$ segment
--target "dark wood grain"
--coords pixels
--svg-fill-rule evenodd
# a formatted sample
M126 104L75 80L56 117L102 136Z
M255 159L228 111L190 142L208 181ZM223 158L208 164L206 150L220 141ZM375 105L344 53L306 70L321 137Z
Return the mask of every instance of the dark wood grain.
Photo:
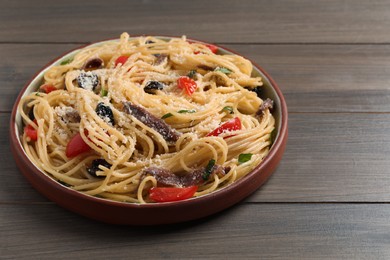
M299 259L355 259L359 258L376 259L386 259L390 254L390 226L388 222L390 215L390 205L334 205L320 204L316 205L262 204L247 204L234 207L217 215L194 222L169 226L133 228L104 225L75 215L60 208L47 205L5 205L0 212L0 233L5 238L0 245L0 252L3 259L108 259L146 259L156 258L177 259L197 258L204 259L239 259L258 258Z
M267 184L258 192L254 196L250 197L250 201L287 201L294 202L298 201L309 202L333 201L338 202L358 201L373 202L390 202L390 114L336 114L330 113L313 114L290 114L289 121L289 138L285 155L278 169Z
M276 81L284 93L290 112L390 112L390 92L388 76L390 72L389 46L353 45L251 45L244 44L238 45L230 45L224 44L223 46L233 49L262 66ZM0 80L2 92L0 96L0 111L9 111L18 93L34 74L48 62L64 53L81 45L82 44L1 44L0 55L4 59L0 66Z
M350 201L359 202L369 202L373 201L390 202L390 162L389 158L390 150L390 114L320 114L291 114L289 121L289 138L285 154L278 169L267 183L253 195L246 200L250 202L327 202L331 201L340 202ZM0 197L3 202L29 203L46 201L32 189L17 170L14 162L8 156L0 159L3 166L4 181L0 182ZM5 154L9 153L7 133L3 130L0 135L0 151ZM8 121L8 114L0 114L0 124L5 125Z
M185 258L236 259L390 259L390 41L390 0L365 1L361 0L277 0L153 1L147 0L89 1L17 1L5 0L0 2L0 161L1 168L0 195L0 259L142 259L149 258L181 259ZM79 216L57 206L40 195L30 186L18 170L10 154L8 134L10 112L18 92L36 72L48 62L64 52L89 42L118 37L124 30L132 34L186 36L220 44L243 54L263 67L277 82L285 95L289 109L289 138L286 152L276 172L267 183L243 202L219 214L192 222L167 226L149 227L121 227L102 224Z
M11 111L14 102L21 89L30 81L35 74L47 64L59 56L81 45L80 44L76 45L72 44L54 45L36 44L33 45L29 44L0 44L0 57L2 57L2 61L0 67L0 80L2 95L0 95L0 111Z
M267 45L227 45L260 65L274 78L282 90L288 106L289 112L390 112L390 85L389 81L390 67L389 45L380 46L370 45Z
M100 0L89 3L84 1L71 0L67 1L3 1L0 10L0 38L2 42L86 42L115 37L124 30L132 34L153 34L176 35L186 34L193 37L215 42L250 42L273 43L277 42L294 43L323 42L330 43L377 43L390 42L390 18L387 10L390 2L386 1L324 0L318 1L302 0L287 1L283 0L271 1L265 0L259 1L255 0L239 1L227 0L209 1L205 0L188 2L171 0L167 1L113 1Z

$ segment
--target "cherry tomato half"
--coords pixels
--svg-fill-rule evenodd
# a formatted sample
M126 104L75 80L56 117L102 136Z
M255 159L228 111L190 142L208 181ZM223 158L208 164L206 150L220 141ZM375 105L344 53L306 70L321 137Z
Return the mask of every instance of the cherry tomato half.
M205 46L209 48L214 54L217 53L218 49L218 47L214 45L210 44L205 44Z
M206 135L207 136L217 136L221 134L222 133L229 131L241 130L242 127L240 119L237 117L234 118L226 122Z
M195 81L187 76L182 76L178 78L177 83L178 87L181 89L185 89L186 93L190 96L194 93L197 87L197 85Z
M37 130L33 128L33 126L29 124L30 125L25 126L24 131L28 137L29 137L31 141L36 141L38 137ZM36 122L38 121L34 120L35 123L38 123Z
M47 94L48 94L53 91L57 90L58 89L54 86L50 84L45 84L41 86L40 89L41 90L42 90Z
M68 158L72 158L80 154L90 151L92 149L88 145L82 138L80 133L77 133L76 135L72 137L72 138L67 145L66 150L66 155Z
M210 44L204 44L204 46L205 46L209 49L210 49L211 52L215 54L218 52L218 47L214 45ZM199 51L195 51L194 54L198 54L201 52Z
M152 187L149 192L149 194L150 198L156 202L165 202L178 201L188 199L192 197L194 195L198 188L197 186L190 186L188 187L181 188L171 187Z
M123 56L118 57L115 61L115 67L119 65L119 64L123 64L121 65L125 64L129 57L130 56L121 55Z

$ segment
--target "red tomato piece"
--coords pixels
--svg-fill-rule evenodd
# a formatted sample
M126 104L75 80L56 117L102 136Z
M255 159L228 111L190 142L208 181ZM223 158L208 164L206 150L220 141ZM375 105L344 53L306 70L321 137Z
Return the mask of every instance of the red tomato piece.
M36 141L38 137L37 130L33 128L33 126L29 124L30 125L27 125L24 129L24 130L26 134L30 139L32 141ZM35 123L38 123L36 122L38 121L34 120Z
M186 93L190 96L194 93L197 87L197 86L196 82L192 79L186 76L182 76L178 78L177 83L178 87L181 89L185 89Z
M218 49L218 47L214 45L210 44L205 44L205 46L209 48L214 54L217 53Z
M48 94L53 91L57 90L58 89L54 86L50 84L45 84L41 86L40 89L41 90L42 90L47 94Z
M165 202L178 201L188 199L192 197L194 195L198 188L197 186L190 186L188 187L183 188L169 187L152 187L149 192L149 194L150 198L156 202Z
M215 54L217 53L218 49L218 47L214 45L210 44L205 44L203 45L210 49L211 52ZM199 51L195 51L194 54L198 54L201 52Z
M119 64L123 64L121 65L125 64L129 57L130 56L121 55L123 56L118 57L115 61L115 67L119 65Z
M206 135L207 136L217 136L221 134L222 133L229 131L241 130L242 127L240 119L237 117L234 118L226 122Z
M77 133L76 135L72 137L72 138L67 145L66 150L66 155L67 157L72 158L80 154L90 151L92 149L88 145L82 138L80 133Z

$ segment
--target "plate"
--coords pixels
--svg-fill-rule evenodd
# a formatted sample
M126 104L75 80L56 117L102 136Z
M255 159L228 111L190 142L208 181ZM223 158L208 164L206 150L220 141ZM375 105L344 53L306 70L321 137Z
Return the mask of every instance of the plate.
M234 205L258 189L273 173L281 159L285 149L288 135L288 116L286 103L281 91L273 79L259 66L253 62L253 76L259 76L263 78L262 98L271 98L274 102L273 115L276 121L276 133L275 140L268 155L264 159L255 169L242 178L228 186L206 195L177 202L156 203L150 204L141 204L118 202L83 194L60 184L51 178L32 163L27 156L21 144L20 137L23 130L22 119L18 110L18 105L22 97L37 90L41 84L44 73L52 66L58 65L64 60L71 58L82 48L93 46L98 46L111 41L119 41L114 39L95 43L81 47L57 58L42 69L24 86L16 100L12 112L10 124L10 131L11 149L17 165L20 171L36 190L59 205L69 210L90 218L107 223L127 225L147 225L168 224L192 220L208 216ZM220 53L242 55L226 48L218 46ZM175 37L154 36L164 40L168 40ZM207 44L206 42L188 39L189 41Z

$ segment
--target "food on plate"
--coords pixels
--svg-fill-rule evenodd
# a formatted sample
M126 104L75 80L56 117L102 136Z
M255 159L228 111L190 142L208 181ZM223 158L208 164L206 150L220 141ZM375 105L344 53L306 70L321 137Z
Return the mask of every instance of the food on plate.
M33 163L49 176L63 185L86 194L116 201L138 203L157 203L183 200L204 195L225 187L245 176L262 162L272 145L271 134L275 128L272 114L273 100L261 98L262 79L252 75L253 67L250 61L238 55L222 53L217 46L188 40L184 37L167 39L149 36L131 38L124 32L119 40L105 42L80 49L73 57L65 59L50 67L44 74L40 88L24 97L19 104L19 109L25 125L21 137L21 141L26 153Z

